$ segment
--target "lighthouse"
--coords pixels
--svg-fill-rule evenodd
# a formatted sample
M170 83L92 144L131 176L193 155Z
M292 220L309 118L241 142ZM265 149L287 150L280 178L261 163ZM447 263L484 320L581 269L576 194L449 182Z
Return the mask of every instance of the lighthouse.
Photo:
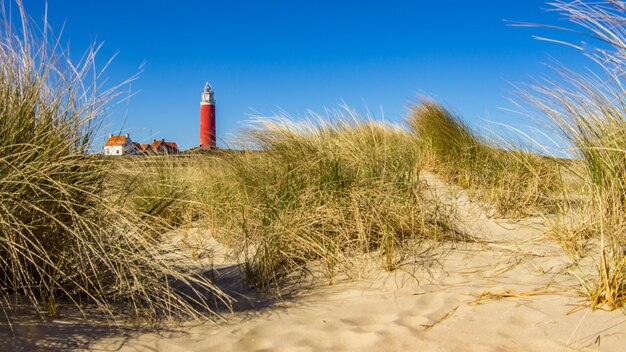
M215 107L214 93L211 85L207 82L202 93L202 96L200 106L200 148L216 148L216 130Z

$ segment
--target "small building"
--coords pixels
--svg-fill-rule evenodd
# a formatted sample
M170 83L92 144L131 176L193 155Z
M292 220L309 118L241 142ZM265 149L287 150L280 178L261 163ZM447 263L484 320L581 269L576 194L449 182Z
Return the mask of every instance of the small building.
M104 155L113 155L117 156L126 155L138 155L142 153L138 150L128 134L121 136L115 136L110 133L109 138L105 144L104 149Z
M144 154L154 154L154 150L153 150L151 145L149 144L141 144L140 147L141 152Z
M154 153L159 154L179 154L179 148L176 142L167 142L163 139L160 140L153 140L151 147Z
M176 142L165 142L165 144L168 150L168 154L179 154L180 151L178 146Z

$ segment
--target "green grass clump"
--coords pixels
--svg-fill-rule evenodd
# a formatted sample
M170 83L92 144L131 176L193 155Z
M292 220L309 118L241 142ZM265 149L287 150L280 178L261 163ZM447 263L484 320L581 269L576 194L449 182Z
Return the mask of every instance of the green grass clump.
M332 121L327 120L296 122L285 118L259 119L243 138L255 149L225 158L219 176L212 175L215 218L214 224L215 232L239 247L248 265L248 278L261 287L274 286L291 273L313 273L330 278L348 267L354 257L375 251L380 253L381 265L389 271L400 266L411 256L403 248L410 243L417 246L438 240L461 238L452 223L449 211L427 193L427 187L419 178L421 166L419 151L408 132L395 126L354 118L342 117Z
M475 197L488 207L495 207L496 215L503 217L519 217L543 213L554 208L554 194L559 189L558 166L555 160L543 157L536 154L514 149L509 150L493 146L484 141L482 137L470 129L459 117L454 115L437 103L430 101L426 101L412 107L408 122L416 136L416 140L428 161L428 167L452 182L466 189Z
M98 72L94 65L95 47L88 52L84 61L76 65L70 64L65 53L50 45L46 35L38 35L29 29L30 24L21 2L17 1L23 27L17 32L6 19L0 27L0 293L4 313L11 315L18 306L29 304L39 313L55 317L65 302L82 310L87 305L112 318L119 312L154 318L170 316L196 316L209 307L205 300L207 293L224 299L224 295L208 280L189 273L175 261L165 259L171 249L146 233L153 233L150 219L122 206L124 195L108 188L111 166L108 161L98 156L87 154L101 120L103 108L115 97L116 86L102 95L97 89L97 77L91 77L90 72ZM174 283L187 291L173 289Z

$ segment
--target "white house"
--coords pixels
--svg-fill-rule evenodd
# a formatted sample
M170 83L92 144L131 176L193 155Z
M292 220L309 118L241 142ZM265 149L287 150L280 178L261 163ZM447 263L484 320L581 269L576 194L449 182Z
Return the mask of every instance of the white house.
M104 155L117 155L115 156L124 155L137 155L141 154L141 151L137 149L128 134L121 136L115 136L111 134L104 147Z

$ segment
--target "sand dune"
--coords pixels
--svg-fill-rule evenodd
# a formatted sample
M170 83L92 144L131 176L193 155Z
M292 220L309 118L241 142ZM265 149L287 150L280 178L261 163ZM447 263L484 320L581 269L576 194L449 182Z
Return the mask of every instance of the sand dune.
M473 245L453 251L432 277L423 274L418 283L408 279L406 273L379 274L374 278L317 288L283 307L272 308L256 313L243 313L232 318L229 323L217 326L205 325L190 327L175 335L143 334L122 342L111 339L101 342L127 350L198 351L400 351L418 350L439 351L471 351L500 350L504 351L621 350L626 331L626 316L621 312L590 312L585 309L566 315L569 310L580 303L581 298L573 292L578 283L559 271L568 263L564 258L521 256L512 261L503 261L503 250L487 250ZM477 302L485 292L529 295L525 297L487 296Z
M410 274L404 271L388 273L372 269L361 280L342 282L315 288L294 300L256 312L235 313L226 324L193 326L171 336L143 334L122 342L111 339L100 342L126 350L193 351L399 351L520 351L621 350L626 337L626 315L622 312L591 311L585 308L568 313L583 303L577 279L569 273L572 262L559 247L544 237L540 218L518 221L492 220L470 201L465 193L445 184L432 175L426 175L426 180L440 197L456 204L459 220L467 231L481 240L476 243L457 244L453 250L442 248L439 263L432 266L430 271L418 270Z
M370 270L365 270L359 280L345 280L329 285L319 285L283 302L266 299L241 285L237 279L236 263L230 263L217 242L211 241L202 244L212 246L217 252L212 260L220 268L221 282L232 293L237 293L240 301L234 314L226 316L226 322L175 327L159 333L152 332L90 337L93 343L83 344L92 350L139 351L482 351L554 351L589 350L620 351L626 338L626 315L621 311L591 311L580 306L584 303L578 280L572 274L572 260L554 243L544 237L540 218L521 221L492 220L470 201L465 193L447 185L431 175L426 175L426 181L435 189L436 195L454 203L458 210L459 221L467 231L478 239L475 243L460 243L439 248L427 270L421 267L391 272L380 271L372 261ZM206 239L205 234L191 228L182 236L187 244Z

